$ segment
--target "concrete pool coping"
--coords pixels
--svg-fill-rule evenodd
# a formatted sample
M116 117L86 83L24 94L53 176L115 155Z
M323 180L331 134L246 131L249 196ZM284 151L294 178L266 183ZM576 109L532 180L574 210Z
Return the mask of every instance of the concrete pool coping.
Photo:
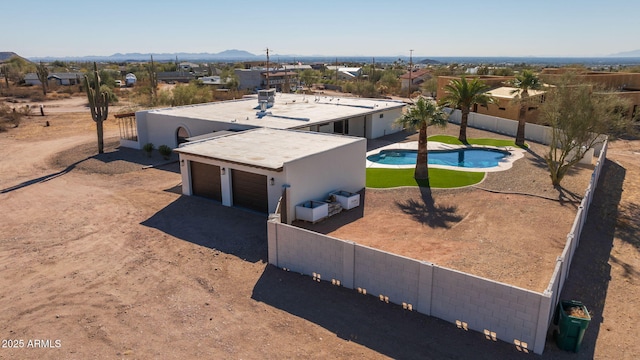
M513 146L499 146L477 145L455 145L432 141L427 141L428 151L435 150L453 150L463 148L495 149L507 151L509 154L499 162L496 167L486 168L466 168L454 166L431 164L427 165L431 168L439 168L459 171L476 172L495 172L507 170L511 168L514 161L524 157L526 150ZM366 153L367 158L371 155L376 154L383 150L395 149L402 150L418 150L418 141L412 141L410 142L405 142L390 144ZM404 169L415 168L415 165L391 165L375 163L366 159L366 168L373 168Z

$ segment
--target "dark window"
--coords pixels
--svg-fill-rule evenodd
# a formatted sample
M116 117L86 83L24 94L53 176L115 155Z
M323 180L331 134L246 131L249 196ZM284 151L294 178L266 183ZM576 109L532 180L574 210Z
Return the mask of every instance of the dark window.
M503 107L499 107L499 110L505 110L507 109Z
M384 116L384 115L382 112L379 116L379 118L383 118Z

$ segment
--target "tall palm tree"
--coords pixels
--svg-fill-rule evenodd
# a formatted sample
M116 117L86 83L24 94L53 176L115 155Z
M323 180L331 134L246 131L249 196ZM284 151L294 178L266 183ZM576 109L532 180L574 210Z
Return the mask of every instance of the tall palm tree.
M418 148L417 158L414 176L416 180L428 180L428 173L427 132L427 127L431 125L446 126L447 122L447 116L437 104L422 97L420 97L414 104L410 106L406 113L395 122L399 125L402 125L404 128L419 129Z
M476 77L469 83L463 75L459 80L455 79L450 81L450 83L444 86L445 95L439 103L443 106L460 109L462 113L460 126L459 139L462 143L467 143L466 133L469 114L472 106L476 104L485 105L496 103L497 100L485 92L491 88Z
M511 92L512 95L517 94L516 99L520 105L518 120L518 125L515 143L519 146L524 146L525 139L526 109L529 96L528 90L537 90L541 88L542 84L537 76L530 70L523 70L510 84L517 89Z

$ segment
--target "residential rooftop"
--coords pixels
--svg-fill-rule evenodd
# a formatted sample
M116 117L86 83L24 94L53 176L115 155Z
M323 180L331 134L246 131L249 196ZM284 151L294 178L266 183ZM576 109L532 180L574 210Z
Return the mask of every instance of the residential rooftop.
M499 87L486 92L494 97L498 98L513 99L519 94L520 89L513 87ZM529 96L534 96L543 94L547 91L544 90L533 90L529 89L528 92Z
M359 141L366 141L362 138L343 136L323 133L262 128L232 133L210 139L186 143L175 150L176 152L209 158L271 170L282 171L284 164L288 162Z
M274 104L261 113L257 95L252 95L236 100L153 110L147 111L151 114L156 114L221 122L225 122L258 127L265 127L277 129L288 129L305 127L318 124L372 114L406 106L403 102L394 100L328 96L320 95L285 94L277 93Z

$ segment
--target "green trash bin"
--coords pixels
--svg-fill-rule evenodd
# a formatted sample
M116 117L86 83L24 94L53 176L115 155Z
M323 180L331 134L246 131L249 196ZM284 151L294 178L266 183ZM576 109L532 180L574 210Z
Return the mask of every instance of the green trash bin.
M559 329L556 335L556 341L559 348L568 351L578 352L580 347L586 330L591 319L587 309L583 303L574 300L566 301L562 300L558 306L557 317L558 325Z

